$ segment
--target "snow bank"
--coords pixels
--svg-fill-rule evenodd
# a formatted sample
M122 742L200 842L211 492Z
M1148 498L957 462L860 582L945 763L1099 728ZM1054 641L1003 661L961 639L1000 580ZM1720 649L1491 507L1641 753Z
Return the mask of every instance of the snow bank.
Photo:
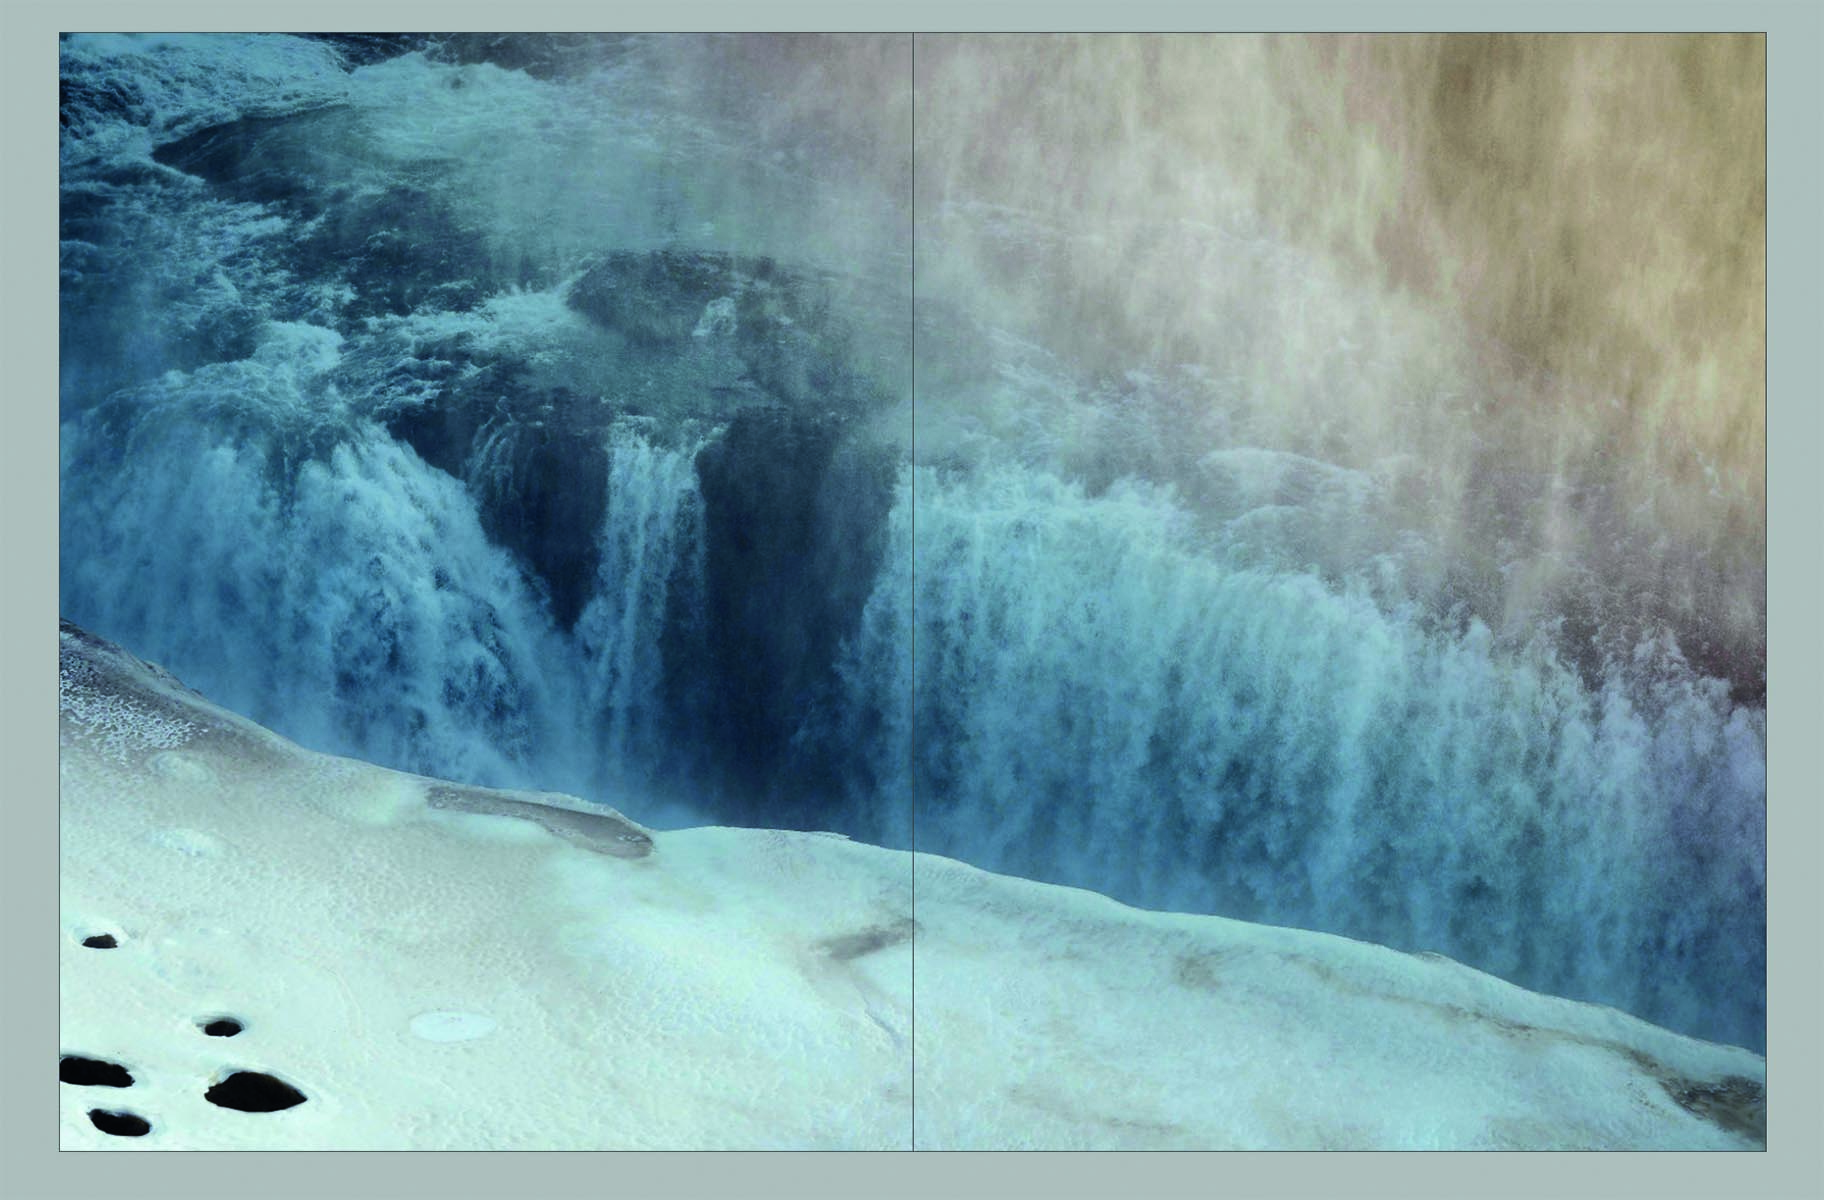
M1452 962L1312 933L1128 908L1104 897L810 833L711 827L656 833L611 810L569 797L459 787L304 750L192 693L168 674L66 623L61 640L62 1144L63 1149L604 1149L907 1148L974 1148L1754 1148L1764 1141L1762 1058L1672 1034L1612 1010L1530 993Z

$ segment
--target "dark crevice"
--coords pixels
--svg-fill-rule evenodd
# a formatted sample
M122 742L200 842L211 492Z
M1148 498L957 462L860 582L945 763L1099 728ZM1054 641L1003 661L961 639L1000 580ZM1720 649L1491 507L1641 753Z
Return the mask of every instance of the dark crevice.
M704 664L674 663L676 668L713 682L707 713L733 792L763 804L769 821L814 824L823 817L808 808L836 790L844 769L840 747L800 736L831 703L838 650L854 632L880 567L899 464L890 450L863 446L850 439L841 417L813 415L782 408L749 408L733 418L722 438L704 447L696 461L704 515Z
M485 423L476 433L476 451L464 468L465 481L478 502L482 527L492 541L516 552L547 590L555 618L565 630L573 627L592 594L600 554L598 537L607 503L607 459L600 403L562 388L527 395L523 413Z

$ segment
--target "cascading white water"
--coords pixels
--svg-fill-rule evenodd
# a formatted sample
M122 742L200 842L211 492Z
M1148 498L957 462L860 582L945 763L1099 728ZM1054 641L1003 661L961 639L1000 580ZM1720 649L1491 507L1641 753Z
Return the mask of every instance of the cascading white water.
M882 278L910 274L903 177L889 169L902 99L880 71L897 42L795 46L643 40L538 74L404 42L359 64L308 38L69 39L64 44L63 614L303 743L439 776L606 798L649 823L795 821L1101 891L1132 903L1303 925L1451 955L1533 987L1619 1005L1673 1027L1757 1047L1762 1041L1764 752L1750 550L1707 560L1752 505L1749 460L1722 454L1741 416L1688 422L1717 481L1711 498L1653 474L1689 447L1628 430L1616 392L1491 377L1462 320L1240 210L1251 167L1284 165L1285 144L1244 137L1212 171L1142 125L1044 146L1113 145L1117 170L1056 173L1004 138L919 162L946 179L920 227L918 332ZM1029 118L981 73L933 56L922 137L967 133L971 88L991 99L991 134ZM1272 53L1226 50L1237 81L1273 79ZM1678 427L1670 386L1635 405L1651 430ZM1389 162L1369 156L1362 194L1377 203ZM1094 42L1064 66L1102 69ZM840 371L806 348L845 345ZM1305 90L1330 86L1297 54ZM1202 205L1191 222L1155 196Z
M952 330L921 337L914 500L894 526L915 599L896 618L913 628L917 844L1164 907L1194 907L1440 951L1532 986L1622 1005L1674 1026L1758 1046L1763 1025L1765 744L1760 373L1762 52L1754 38L943 36L920 39L916 244L922 307L953 306Z
M471 502L457 486L372 430L299 467L294 481L273 481L265 447L248 447L180 427L142 445L127 464L66 473L63 521L81 534L65 537L64 603L98 627L125 630L155 658L181 665L185 681L301 742L410 769L522 786L547 768L533 758L574 705L574 686L537 665L557 654L554 632L506 555L484 538ZM86 453L82 433L65 430L66 452Z
M330 43L293 37L75 37L65 38L63 584L65 611L169 664L206 693L314 746L473 782L607 794L680 768L666 711L661 629L700 616L704 545L693 458L717 428L629 418L573 444L576 456L606 460L602 527L564 533L598 551L587 603L573 629L554 619L538 580L489 534L522 499L524 457L540 387L688 410L615 371L602 335L565 303L581 262L628 245L763 245L812 213L784 202L758 214L724 196L720 176L753 169L735 146L663 95L650 61L588 63L562 81L409 51L348 68ZM459 462L428 463L387 423L446 405L461 388L483 428ZM232 197L156 159L174 143L229 127L226 144L201 143L202 170L250 171ZM371 286L438 271L390 310L347 280L348 261L377 255ZM760 169L770 186L809 195L805 179ZM687 787L666 794L689 808Z
M596 752L621 782L652 784L652 774L677 759L662 693L666 672L662 649L665 623L673 618L674 587L683 590L682 602L700 609L704 570L701 502L693 462L701 442L687 442L683 449L656 449L634 430L618 427L608 447L610 491L594 594L574 630L577 645L587 663L588 708L599 715ZM701 621L700 610L684 619Z
M889 727L914 730L916 846L1002 870L1098 889L1150 908L1214 912L1336 932L1453 956L1542 989L1603 1000L1751 1040L1761 1017L1752 1005L1719 1016L1711 996L1763 971L1759 906L1743 900L1763 893L1764 714L1731 705L1725 684L1693 675L1669 644L1643 645L1593 690L1542 646L1506 651L1478 621L1457 632L1306 573L1226 563L1167 491L1123 481L1098 497L1044 472L1015 464L960 476L920 468L911 505L896 509L889 563L853 661L854 707L892 710ZM911 628L912 678L861 666L891 660L901 629Z
M126 631L154 659L177 664L190 685L304 743L428 774L500 786L564 788L592 795L665 764L659 637L674 577L687 587L701 576L700 520L691 463L695 447L657 449L631 429L617 429L608 448L613 496L601 531L601 584L573 634L559 629L511 556L485 538L471 495L372 426L357 426L323 458L304 461L288 479L272 459L301 451L225 441L181 418L165 430L142 428L130 459L116 466L80 425L65 430L65 604L97 627Z

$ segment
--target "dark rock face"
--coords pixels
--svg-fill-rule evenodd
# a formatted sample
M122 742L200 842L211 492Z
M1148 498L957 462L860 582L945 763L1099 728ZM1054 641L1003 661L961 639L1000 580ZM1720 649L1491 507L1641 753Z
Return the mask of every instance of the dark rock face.
M706 645L718 691L712 702L712 724L727 747L727 761L740 791L757 796L770 793L789 757L793 733L809 718L829 685L837 649L856 626L884 552L884 526L899 465L891 455L842 441L841 423L778 408L749 410L737 416L722 439L701 451L697 464L706 515ZM794 788L801 788L834 765L800 761L791 764Z
M554 618L566 629L573 627L593 589L599 557L599 535L607 502L606 420L603 406L561 388L522 396L512 409L499 408L470 433L467 456L458 471L477 501L484 530L493 541L514 551L549 592ZM426 415L446 438L466 426L467 420L444 409ZM448 439L425 456L437 466L451 461L456 442ZM416 446L426 439L421 422L415 432L409 423L400 434Z

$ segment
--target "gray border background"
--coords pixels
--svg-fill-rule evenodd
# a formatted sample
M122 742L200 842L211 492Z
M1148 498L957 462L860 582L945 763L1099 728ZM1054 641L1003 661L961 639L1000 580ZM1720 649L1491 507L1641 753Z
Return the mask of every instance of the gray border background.
M1820 147L1824 145L1824 10L1814 0L1726 3L1299 3L967 2L867 6L799 0L757 5L699 0L655 4L370 0L260 6L186 1L133 4L0 0L0 113L5 135L0 200L0 393L6 420L0 443L0 605L6 777L0 802L0 902L5 938L0 1003L0 1192L12 1197L771 1196L1249 1196L1824 1196L1824 1057L1820 1053L1824 837L1814 753L1824 738L1824 586L1824 404ZM56 32L77 29L639 29L892 30L909 26L928 30L1015 29L1748 30L1768 32L1769 525L1769 1150L1762 1154L897 1154L753 1154L417 1153L61 1154L56 1150L58 1099L47 1064L57 1039L55 611L57 607L57 213Z

